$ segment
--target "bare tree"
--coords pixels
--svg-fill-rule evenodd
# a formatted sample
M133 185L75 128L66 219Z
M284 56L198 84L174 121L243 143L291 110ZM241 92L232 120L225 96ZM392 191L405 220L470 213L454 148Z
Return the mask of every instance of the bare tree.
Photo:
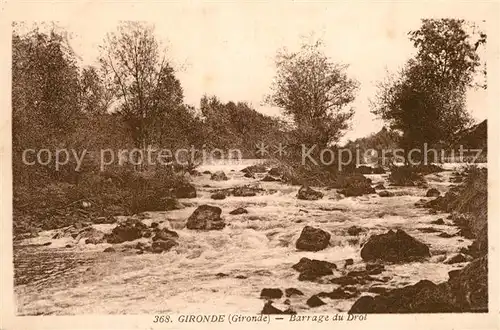
M104 72L108 79L108 84L112 88L119 103L119 110L130 127L136 147L145 150L155 139L153 132L153 126L159 126L154 122L163 120L163 115L173 108L181 106L183 101L183 92L179 82L175 77L173 68L166 59L165 51L160 49L160 45L154 35L154 27L138 22L124 22L118 28L117 32L108 34L103 47L100 60Z

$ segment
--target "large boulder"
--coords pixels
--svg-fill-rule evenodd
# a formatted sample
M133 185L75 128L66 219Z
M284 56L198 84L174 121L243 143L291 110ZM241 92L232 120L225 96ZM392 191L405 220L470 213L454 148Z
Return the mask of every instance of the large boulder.
M348 312L354 314L358 313L362 314L369 313L436 313L453 312L454 308L448 301L446 290L430 281L426 280L422 280L416 284L393 290L387 293L373 297L369 296L364 296L358 299Z
M225 226L224 220L220 217L222 210L218 207L207 205L202 205L198 207L188 219L186 225L187 229L198 230L222 230Z
M386 234L374 235L370 237L361 250L361 258L366 261L375 260L383 260L393 262L406 262L421 258L430 256L429 247L425 244L417 240L402 230L398 229L396 232L389 230Z
M311 188L307 186L302 186L299 190L297 196L298 199L305 200L318 200L322 198L323 198L324 194L322 192L316 191Z
M196 198L197 194L196 195L196 190L194 186L188 183L187 183L177 186L179 187L174 188L172 192L174 197L177 198Z
M331 236L329 233L321 229L308 226L303 228L303 229L296 243L296 248L300 250L309 251L319 251L325 249L329 244Z
M224 181L228 180L227 176L226 175L223 171L216 171L216 172L212 174L210 179L216 181Z
M333 269L336 269L338 267L333 263L325 261L306 258L305 257L300 259L298 263L292 266L292 268L300 273L299 280L304 281L311 281L323 276L328 275L333 275Z

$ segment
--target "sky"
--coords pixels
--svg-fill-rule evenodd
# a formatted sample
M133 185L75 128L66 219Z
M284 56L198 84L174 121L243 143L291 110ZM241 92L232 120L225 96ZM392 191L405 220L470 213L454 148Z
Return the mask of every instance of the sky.
M164 6L153 15L149 15L147 22L154 25L157 37L167 49L168 56L178 70L177 76L183 86L186 103L197 106L202 95L215 95L223 101L247 101L258 111L271 115L279 115L280 110L263 104L265 95L269 92L273 77L276 71L274 60L277 51L285 47L290 50L297 50L302 41L322 39L325 53L335 62L349 65L347 73L361 84L354 104L355 113L350 130L342 140L359 138L379 130L384 124L370 113L369 99L375 97L376 83L386 77L386 70L393 72L402 66L415 53L406 33L419 27L421 18L428 17L421 7L416 7L383 3L364 5L363 10L345 3L316 4L290 3L283 5L249 4L236 4L192 6ZM104 11L88 13L83 12L57 24L69 32L71 36L70 43L84 64L94 64L99 54L98 45L102 43L106 33L114 31L119 21L110 19ZM468 92L468 107L474 118L480 120L486 118L486 91L480 90ZM482 19L480 12L471 18L480 23Z

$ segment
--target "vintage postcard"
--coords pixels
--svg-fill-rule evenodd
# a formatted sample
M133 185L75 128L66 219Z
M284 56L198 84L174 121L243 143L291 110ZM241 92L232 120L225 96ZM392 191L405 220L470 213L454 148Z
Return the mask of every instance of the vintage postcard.
M2 184L2 329L151 329L259 327L499 329L498 278L498 159L494 151L498 141L498 2L490 2L237 2L74 2L10 2L2 5L2 143L1 154Z

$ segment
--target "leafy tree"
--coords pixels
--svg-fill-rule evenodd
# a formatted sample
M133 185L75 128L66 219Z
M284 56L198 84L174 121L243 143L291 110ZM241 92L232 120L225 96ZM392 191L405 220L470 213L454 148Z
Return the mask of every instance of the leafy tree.
M78 121L82 115L79 99L80 92L79 75L74 54L63 36L54 30L47 33L43 33L36 29L20 36L14 28L12 39L12 115L13 147L13 159L14 181L27 180L33 182L32 174L39 180L53 174L48 167L33 166L29 167L22 163L22 152L26 149L57 148L67 147L71 142L70 136L78 126Z
M314 44L303 44L299 52L280 51L276 60L277 72L273 82L272 93L267 96L268 103L283 109L286 115L291 116L295 123L300 143L305 143L325 145L333 141L337 141L342 135L354 113L353 108L345 109L354 99L358 83L347 76L346 71L347 66L334 63L322 52L320 41Z
M403 69L397 75L388 75L387 79L378 85L378 93L375 100L372 104L372 112L388 122L391 128L402 131L401 146L406 149L417 147L421 147L423 143L433 144L443 142L450 142L455 134L471 124L471 119L466 108L466 90L472 86L474 76L480 63L476 51L479 43L485 42L485 36L481 35L479 40L474 41L468 31L466 23L462 20L450 19L427 19L422 21L422 26L417 30L409 33L410 38L417 50L416 57L408 61Z

